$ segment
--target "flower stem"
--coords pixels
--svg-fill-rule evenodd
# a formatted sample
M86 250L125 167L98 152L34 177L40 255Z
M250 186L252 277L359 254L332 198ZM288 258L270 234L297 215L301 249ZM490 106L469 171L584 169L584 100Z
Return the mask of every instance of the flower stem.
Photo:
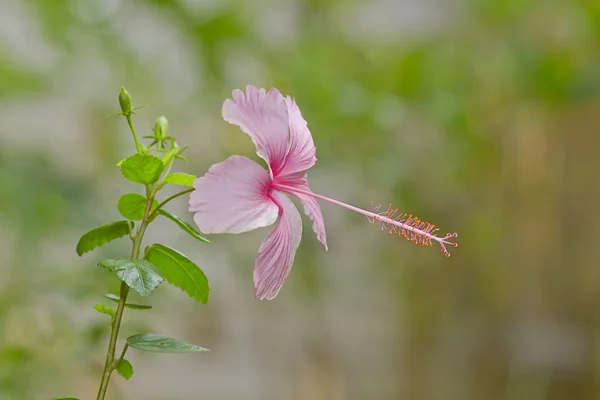
M137 135L134 128L133 123L132 125L131 115L125 115L126 118L131 132L132 134L135 145L136 150L139 154L140 150L140 146L138 140Z
M163 176L166 178L168 176L169 176L171 170L173 166L175 161L175 157L172 158L174 159L171 159L167 167Z
M112 324L111 334L108 347L105 364L98 393L97 400L104 400L112 372L116 369L117 363L120 359L115 359L115 353L118 336L127 297L129 292L129 288L125 282L121 282L120 297L118 306ZM133 245L131 258L136 259L139 257L140 249L143 237L148 226L151 221L150 216L150 212L154 198L153 190L147 188L150 195L147 199L145 210L144 217L133 239ZM125 353L128 346L125 345L121 358Z
M155 209L150 216L150 220L152 220L156 215L161 208L169 202L174 199L178 197L182 196L195 190L194 188L190 188L185 190L184 190L173 195L169 197L159 204Z

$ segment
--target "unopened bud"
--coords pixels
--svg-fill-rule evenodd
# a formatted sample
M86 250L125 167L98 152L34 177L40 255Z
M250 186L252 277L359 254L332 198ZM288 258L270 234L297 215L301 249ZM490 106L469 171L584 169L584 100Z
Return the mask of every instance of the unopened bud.
M168 121L166 117L162 116L161 116L156 120L154 128L155 137L158 138L163 139L167 136L168 130Z
M131 97L127 90L123 87L122 86L119 96L119 102L121 109L122 113L127 116L131 115L133 112L131 105Z

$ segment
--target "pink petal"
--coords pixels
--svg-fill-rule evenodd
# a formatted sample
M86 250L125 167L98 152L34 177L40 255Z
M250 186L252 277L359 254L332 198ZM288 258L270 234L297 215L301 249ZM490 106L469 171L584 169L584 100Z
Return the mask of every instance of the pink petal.
M312 136L307 126L307 123L303 117L301 112L295 101L288 96L285 100L287 107L289 118L290 141L284 164L278 175L283 176L305 171L312 167L316 161L316 150Z
M194 183L195 190L190 196L189 205L189 211L194 212L194 220L203 233L239 233L248 231L273 224L277 220L278 206L270 200L267 193L271 180L268 172L257 163L245 157L239 156L232 156L222 162L212 165L204 176L197 179Z
M287 105L283 96L277 89L272 89L267 93L264 88L259 89L253 86L247 86L245 95L241 90L234 90L232 94L233 100L228 99L223 103L222 114L225 121L237 125L250 136L257 148L257 154L269 164L272 174L276 175L283 164L288 147L289 135L289 129Z
M304 212L313 222L312 228L317 238L323 245L327 252L328 248L326 237L326 232L322 213L319 205L316 199L306 194L296 192L290 189L291 190L286 190L286 192L300 199L304 206ZM278 183L291 188L296 187L304 191L312 192L308 185L307 176L306 174L297 174L278 180Z
M288 197L281 192L273 191L271 194L274 200L279 206L280 220L276 227L260 246L253 275L256 291L256 297L261 300L265 299L270 300L276 297L291 270L296 252L302 236L302 223L301 218L296 208Z
M315 199L311 197L304 195L296 195L302 202L304 206L304 212L313 222L312 228L317 238L322 244L327 252L328 248L326 238L326 232L323 218L321 210L319 205Z

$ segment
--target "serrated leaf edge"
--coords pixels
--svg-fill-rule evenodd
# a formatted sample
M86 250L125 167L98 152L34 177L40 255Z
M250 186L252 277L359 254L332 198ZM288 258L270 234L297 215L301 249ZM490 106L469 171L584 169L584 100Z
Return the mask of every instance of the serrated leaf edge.
M154 352L154 351L136 347L136 344L131 344L130 339L138 337L150 335L156 337L164 338L165 339L169 339L180 343L198 348L199 349L191 351L185 352L160 352L156 351L155 353L178 354L187 354L194 353L209 352L210 349L178 339L162 335L155 334L149 333L138 333L127 337L126 342L129 346L137 350L150 352Z
M158 181L159 180L161 175L165 168L165 167L161 159L157 157L150 154L147 154L137 153L132 155L121 161L120 165L121 173L125 179L126 179L132 182L144 185L147 184L152 184ZM157 174L156 178L152 182L146 183L139 182L131 180L131 179L126 176L125 175L123 168L123 163L127 160L138 156L147 156L156 159L161 163L162 167L159 174Z
M159 273L160 278L162 279L153 289L149 291L145 294L140 293L140 292L133 288L126 282L120 278L118 274L116 274L119 279L125 283L128 287L132 289L138 293L142 296L145 297L153 293L156 288L162 283L166 280L159 268L157 267L149 261L144 259L131 259L124 257L115 257L115 258L104 260L99 262L98 265L99 266L113 272L115 271L102 264L108 260L113 260L120 259L125 260L132 261L135 266L136 264L136 269L138 269L136 261L146 261L156 269Z
M174 249L164 245L158 244L154 244L149 246L146 253L146 258L149 252L153 249L165 248L174 252L178 254L187 260L195 266L206 276L206 274L191 260L186 256L180 252ZM172 285L176 287L185 293L191 298L198 301L203 304L207 304L210 296L210 286L207 278L208 293L207 296L206 301L202 301L195 298L191 296L188 292L177 285L171 282L165 277L165 280ZM200 286L195 279L186 269L182 268L187 275L192 279L197 286ZM175 262L177 261L169 254L163 251L162 253L167 256Z
M118 239L126 235L131 232L134 226L132 221L124 220L120 220L122 221L117 221L103 225L99 226L88 231L82 235L77 244L76 249L77 254L80 256L95 249L104 245L110 242ZM122 224L124 223L128 224L128 231L118 236L108 240L103 241L99 244L95 246L84 251L80 251L79 247L86 236L94 231L111 226L112 225Z

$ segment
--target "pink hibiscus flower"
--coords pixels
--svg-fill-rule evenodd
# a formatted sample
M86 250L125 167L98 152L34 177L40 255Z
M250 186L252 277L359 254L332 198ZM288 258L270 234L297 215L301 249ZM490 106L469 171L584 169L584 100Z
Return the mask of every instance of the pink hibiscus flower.
M206 174L195 181L194 190L190 196L189 210L195 213L194 220L201 231L208 234L217 233L240 233L271 225L279 218L278 224L260 246L253 275L257 299L273 299L279 292L291 270L296 252L302 237L302 223L300 214L286 193L296 197L304 204L304 212L313 222L313 229L317 238L327 250L326 233L322 213L316 199L326 201L365 215L373 225L376 221L381 225L381 229L393 234L401 235L414 242L428 247L434 240L440 244L444 253L449 256L445 245L457 246L446 239L458 236L450 233L443 237L437 237L435 227L414 217L402 214L390 208L385 212L379 212L379 206L367 211L312 192L309 188L306 173L316 162L316 150L311 133L295 101L289 97L285 97L276 89L267 90L248 85L245 93L239 90L233 90L232 97L224 102L222 114L225 121L237 125L250 136L257 149L257 154L267 162L269 171L246 157L234 155L222 162L211 166Z

